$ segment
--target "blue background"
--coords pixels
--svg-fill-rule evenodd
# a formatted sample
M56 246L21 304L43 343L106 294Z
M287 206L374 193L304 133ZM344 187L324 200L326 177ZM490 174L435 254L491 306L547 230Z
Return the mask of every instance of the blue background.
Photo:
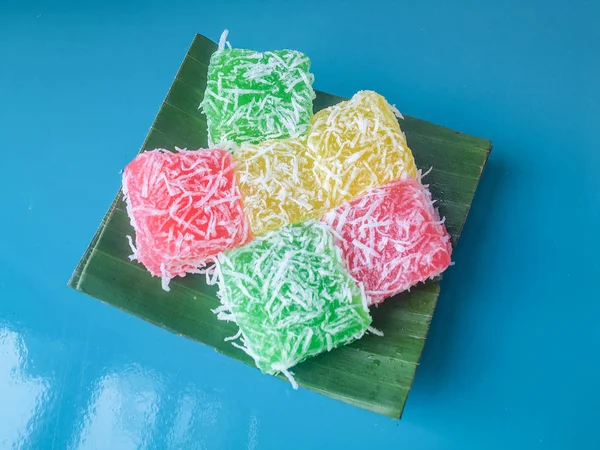
M0 211L0 448L103 448L294 449L317 448L442 449L599 448L600 310L599 294L600 162L597 134L600 111L600 8L595 1L481 1L323 2L228 1L224 3L192 1L59 1L31 2L4 0L0 3L0 106L2 207ZM232 45L261 49L289 47L302 50L312 58L317 88L348 97L360 89L376 89L398 105L404 113L493 140L495 146L450 269L443 283L441 299L402 422L396 422L304 390L293 392L286 384L66 288L66 282L119 187L121 169L136 154L196 31L217 40L223 28L229 28Z

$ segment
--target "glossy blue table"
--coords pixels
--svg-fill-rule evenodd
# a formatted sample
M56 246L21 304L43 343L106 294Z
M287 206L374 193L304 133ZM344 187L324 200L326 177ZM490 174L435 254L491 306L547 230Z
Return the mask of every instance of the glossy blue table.
M178 449L278 449L335 448L462 449L599 448L600 308L598 252L600 248L600 153L596 136L600 117L600 7L594 1L444 1L357 3L326 2L228 2L221 6L194 1L97 2L61 1L27 2L4 0L0 5L0 128L2 132L0 250L0 448L85 449L173 448ZM494 149L455 255L456 266L448 271L431 331L404 416L399 423L304 390L293 392L289 385L66 288L66 282L120 185L120 170L136 153L196 31L216 39L227 26L233 45L262 49L284 47L301 49L312 57L317 89L348 96L366 87L381 92L408 114L493 140Z

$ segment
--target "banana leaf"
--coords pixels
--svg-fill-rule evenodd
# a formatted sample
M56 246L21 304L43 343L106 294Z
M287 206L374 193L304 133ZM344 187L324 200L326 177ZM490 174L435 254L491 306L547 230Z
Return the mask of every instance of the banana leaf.
M243 352L223 340L237 332L234 324L217 320L211 310L219 306L215 287L207 285L203 276L193 275L171 280L171 292L162 291L159 278L154 278L138 263L127 259L131 252L126 237L135 235L127 216L123 196L119 192L68 283L71 287L159 326L212 347L223 354L251 365L253 361ZM420 285L385 302L372 310L374 326L384 332L384 338L369 334L355 343L308 360L293 368L295 378L300 386L359 407L394 418L401 416L418 365L440 290L438 279ZM401 123L419 168L435 167L426 179L455 244L460 234L481 175L491 149L491 143L487 140L466 135L407 116ZM198 34L187 53L163 104L140 151L158 148L175 150L175 147L193 149L207 147L206 119L198 109L205 87L209 59L217 44ZM313 107L316 111L346 99L318 91Z

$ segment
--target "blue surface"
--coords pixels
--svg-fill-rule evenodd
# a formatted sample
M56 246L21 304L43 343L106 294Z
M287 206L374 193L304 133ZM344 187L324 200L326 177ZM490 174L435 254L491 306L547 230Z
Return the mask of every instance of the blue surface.
M296 2L288 6L275 1L210 3L195 1L61 1L29 2L5 0L0 3L0 126L2 132L0 250L0 448L146 448L251 449L362 448L443 449L600 448L597 426L600 406L599 303L600 155L597 136L600 107L600 7L597 1L485 1L357 2L355 6L339 2ZM254 48L287 47L301 49L311 56L318 89L349 96L359 89L375 89L390 98L405 113L494 140L494 149L455 255L456 263L443 282L440 303L402 422L396 422L305 391L293 392L286 384L66 288L66 282L120 185L120 170L136 153L196 31L216 39L226 26L234 45Z

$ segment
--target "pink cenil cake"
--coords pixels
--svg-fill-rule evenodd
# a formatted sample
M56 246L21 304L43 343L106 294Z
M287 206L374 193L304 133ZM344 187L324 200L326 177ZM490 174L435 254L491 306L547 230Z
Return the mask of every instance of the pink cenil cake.
M197 271L220 252L243 244L250 239L250 234L247 216L243 210L232 159L230 153L219 149L171 152L159 149L140 153L123 171L123 190L127 204L128 214L136 233L132 256L145 266L153 275L161 277L163 288L167 290L170 279Z
M380 303L385 299L408 289L412 286L440 274L450 265L452 249L449 236L433 205L429 191L417 179L408 178L388 183L365 194L327 213L322 220L331 226L351 274L357 281L362 283L371 304Z

